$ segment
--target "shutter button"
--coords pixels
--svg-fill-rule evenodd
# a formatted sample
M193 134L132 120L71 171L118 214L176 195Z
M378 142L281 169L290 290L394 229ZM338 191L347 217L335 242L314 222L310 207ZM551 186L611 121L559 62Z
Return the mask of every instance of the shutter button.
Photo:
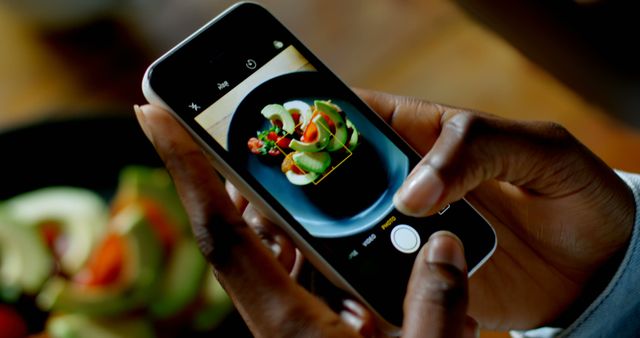
M413 228L408 225L404 224L400 224L393 228L390 235L392 244L395 248L401 252L409 254L417 251L420 247L420 237L417 231Z

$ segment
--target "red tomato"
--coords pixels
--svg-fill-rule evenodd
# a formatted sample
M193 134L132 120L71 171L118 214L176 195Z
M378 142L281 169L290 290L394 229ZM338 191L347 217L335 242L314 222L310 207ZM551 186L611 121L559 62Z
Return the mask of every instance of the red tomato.
M317 138L318 134L317 126L313 123L312 122L307 125L307 127L304 132L301 140L304 142L308 142L306 143L312 142Z
M335 133L335 125L333 121L329 118L329 116L323 113L320 113L327 123L329 128L332 133Z
M268 140L275 141L278 139L278 135L274 132L272 131L268 133L267 138Z
M170 252L174 245L178 237L177 230L177 225L171 223L170 217L160 205L154 201L150 200L140 200L141 203L144 209L146 218L162 244L165 253Z
M292 165L291 168L292 171L297 174L306 174L306 172L305 172L297 166L296 165Z
M96 249L84 270L77 275L75 282L89 286L96 286L112 284L119 280L123 271L123 267L127 254L126 241L124 237L118 234L108 234L103 241Z
M300 121L300 117L301 115L298 110L291 110L290 112L293 119L295 125L298 125Z
M26 323L18 313L12 308L6 305L0 304L0 338L23 338L27 337L28 333L28 329Z
M278 147L286 149L287 147L288 149L291 141L291 139L284 137L282 137L278 139L276 143Z
M280 150L276 148L273 148L268 151L268 153L269 155L274 156L279 156L281 152L280 151Z
M260 149L264 144L264 142L255 137L253 137L249 139L247 144L250 151L254 154L258 154L260 153Z
M52 221L48 221L40 224L39 229L41 235L45 243L53 255L58 258L64 254L68 248L68 243L67 239L64 235L61 230L61 226L58 222Z

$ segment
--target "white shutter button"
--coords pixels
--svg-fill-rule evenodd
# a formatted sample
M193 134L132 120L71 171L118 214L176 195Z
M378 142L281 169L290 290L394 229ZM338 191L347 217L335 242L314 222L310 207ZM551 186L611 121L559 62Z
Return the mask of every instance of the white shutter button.
M393 228L390 235L392 244L395 248L401 252L409 254L417 251L420 247L420 237L417 231L413 228L408 225L404 224L400 224Z

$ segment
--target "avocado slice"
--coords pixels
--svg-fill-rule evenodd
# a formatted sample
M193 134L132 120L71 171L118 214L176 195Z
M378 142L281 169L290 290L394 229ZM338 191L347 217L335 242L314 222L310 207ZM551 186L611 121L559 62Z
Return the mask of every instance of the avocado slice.
M270 120L278 120L282 122L282 129L288 133L293 135L295 128L295 123L291 115L288 110L281 105L277 104L269 104L262 109L261 114L266 118Z
M181 241L177 243L170 258L161 280L158 291L161 296L155 301L151 302L150 309L153 315L159 318L167 318L173 316L187 306L197 295L202 284L204 275L207 270L207 264L193 239L184 237Z
M96 338L128 338L132 337L141 338L152 338L156 336L153 327L150 322L142 318L137 318L99 319L80 314L65 314L53 316L47 323L46 330L49 337L54 338L83 338L87 337Z
M312 153L304 152L296 152L292 154L292 159L295 165L301 169L306 172L310 172L320 174L324 173L331 163L331 157L328 152L316 152Z
M283 104L284 108L288 110L291 114L292 110L294 110L300 114L300 119L298 128L301 130L304 130L311 120L313 114L310 105L303 101L299 100L294 100L292 101L288 101Z
M348 129L352 129L352 133L347 144L348 149L351 151L355 150L358 144L359 140L359 133L357 129L353 123L349 120L347 118L346 123L346 125Z
M310 141L301 141L294 139L290 142L289 147L297 151L304 152L317 152L323 150L329 143L331 138L331 134L328 125L326 121L322 116L318 114L313 118L311 122L315 124L317 127L318 134L316 140Z
M78 285L59 277L50 279L35 300L42 310L49 311L82 312L89 315L114 315L141 305L148 301L151 295L155 291L157 278L161 268L163 254L161 245L156 235L144 217L144 213L141 207L137 205L131 205L115 215L110 224L112 230L122 235L128 240L130 257L129 265L130 281L127 285L121 285L108 288L89 288Z
M163 211L166 211L166 216L171 224L176 226L179 231L186 236L191 236L189 221L180 199L176 191L171 178L165 169L136 166L129 166L121 171L117 193L113 203L116 208L119 205L127 205L133 202L143 200L150 200L155 202L161 206Z
M347 141L347 130L344 119L340 114L337 107L328 101L316 100L314 104L317 110L326 115L331 119L335 126L335 132L332 136L330 141L325 150L332 152L344 148Z
M201 296L203 300L203 306L196 314L192 323L193 328L197 331L209 331L218 326L223 319L234 309L233 303L221 285L215 277L213 271L208 268L201 292Z
M290 170L285 173L285 175L291 184L302 186L303 185L307 185L313 182L320 177L320 174L310 172L303 174L298 174Z
M68 243L68 248L60 258L60 264L63 271L69 274L73 274L80 270L89 257L92 251L104 232L108 218L108 209L106 204L100 196L91 191L85 189L68 187L49 187L26 193L7 200L5 204L5 211L8 217L14 220L19 224L36 229L45 222L54 222L60 225L61 229L67 237Z
M0 298L10 301L16 300L23 291L29 294L36 294L42 285L52 272L53 266L53 259L36 229L19 225L0 213Z

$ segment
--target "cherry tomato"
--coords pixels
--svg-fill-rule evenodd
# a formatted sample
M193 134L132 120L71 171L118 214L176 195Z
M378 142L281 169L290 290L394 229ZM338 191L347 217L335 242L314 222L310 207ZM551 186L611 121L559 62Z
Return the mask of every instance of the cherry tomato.
M278 139L278 135L274 132L272 131L268 133L267 138L268 140L275 141Z
M119 280L124 270L124 263L127 255L126 240L122 235L116 234L109 234L97 248L93 254L86 268L77 275L75 282L89 286L96 286L112 284Z
M281 154L280 150L276 148L273 148L268 151L268 154L272 156L277 156Z
M255 137L253 137L249 139L247 144L250 151L254 154L258 154L260 153L260 149L264 144L264 142Z
M324 118L327 123L329 128L332 133L335 133L335 125L333 121L329 118L329 116L323 113L321 113L322 117Z
M298 125L300 121L300 117L302 115L297 111L299 110L291 110L290 112L293 119L295 125Z
M179 236L178 231L178 226L172 222L171 218L161 204L149 199L144 199L140 201L144 209L145 215L152 228L160 240L164 249L164 252L170 252L174 246Z
M318 134L317 126L313 123L309 123L306 128L303 135L301 140L308 143L313 141L317 138Z
M0 304L0 338L22 338L27 337L28 333L28 329L26 323L22 318L17 311L10 307L2 304Z
M286 149L287 147L288 149L291 141L291 139L284 137L282 137L278 139L276 143L278 147Z
M302 175L302 174L306 174L306 172L305 172L297 166L295 164L291 166L291 169L294 173Z

